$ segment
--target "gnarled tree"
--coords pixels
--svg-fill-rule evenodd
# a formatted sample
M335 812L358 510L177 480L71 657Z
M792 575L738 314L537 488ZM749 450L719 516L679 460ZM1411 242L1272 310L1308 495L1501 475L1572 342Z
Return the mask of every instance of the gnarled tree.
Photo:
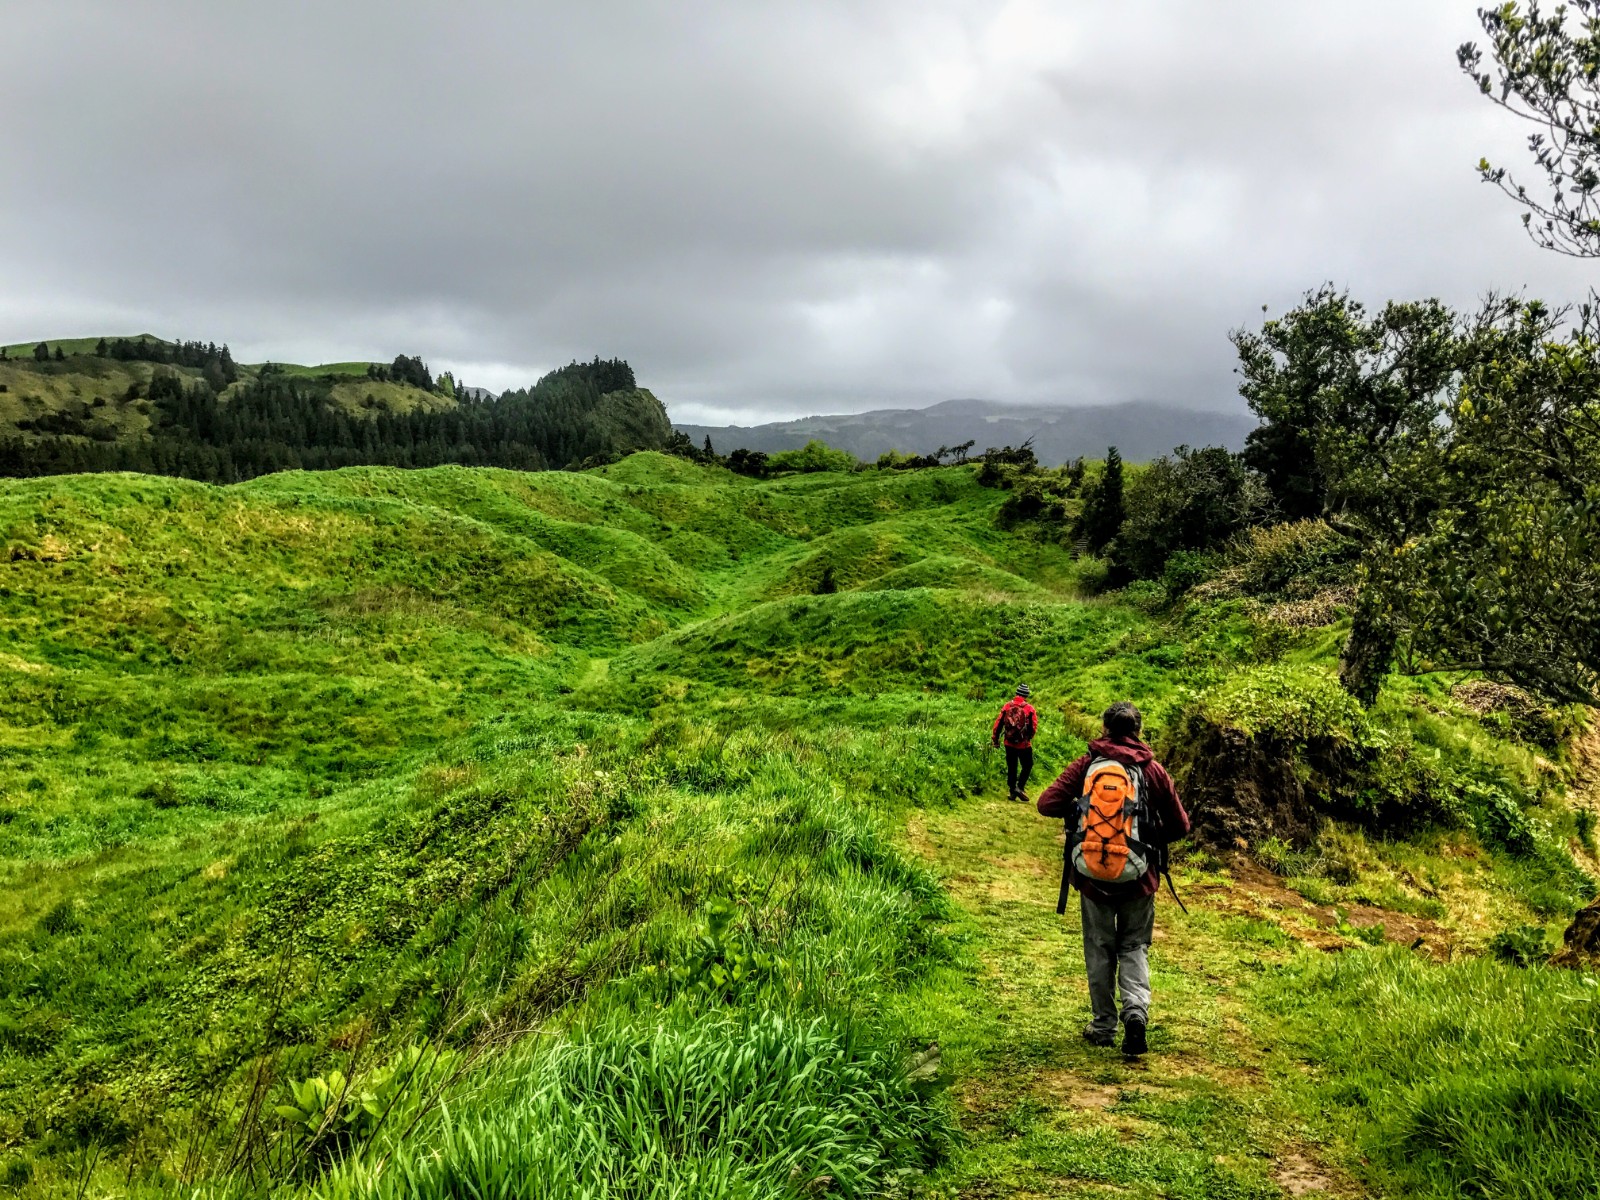
M1403 625L1400 660L1407 670L1469 669L1512 683L1551 700L1600 705L1600 343L1590 327L1563 330L1560 317L1537 303L1492 302L1463 336L1462 371L1445 412L1448 431L1427 524L1397 550L1381 591L1382 602Z
M1240 357L1241 393L1264 424L1251 437L1245 457L1264 477L1285 516L1317 515L1364 548L1356 608L1339 669L1348 691L1370 704L1392 662L1401 632L1387 583L1395 552L1423 527L1436 499L1445 427L1440 420L1460 359L1456 317L1439 302L1389 303L1375 317L1346 293L1324 286L1283 317L1267 321L1259 332L1236 331L1232 336Z

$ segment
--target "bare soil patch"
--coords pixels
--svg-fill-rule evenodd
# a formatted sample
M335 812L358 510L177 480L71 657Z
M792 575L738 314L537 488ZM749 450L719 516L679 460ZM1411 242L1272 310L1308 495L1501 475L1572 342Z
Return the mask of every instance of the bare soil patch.
M1323 1196L1342 1195L1346 1192L1328 1173L1303 1154L1291 1151L1279 1159L1273 1173L1274 1180L1289 1197Z
M1190 889L1202 895L1210 906L1243 915L1276 921L1285 932L1303 943L1327 951L1341 950L1349 946L1349 940L1337 932L1340 917L1333 906L1316 905L1285 885L1282 879L1242 852L1230 856L1226 867L1234 882L1232 886L1200 884ZM1362 929L1382 924L1387 941L1402 943L1441 961L1451 958L1456 942L1454 933L1434 920L1373 905L1353 904L1347 910L1348 925ZM1278 919L1287 913L1305 919L1287 924Z

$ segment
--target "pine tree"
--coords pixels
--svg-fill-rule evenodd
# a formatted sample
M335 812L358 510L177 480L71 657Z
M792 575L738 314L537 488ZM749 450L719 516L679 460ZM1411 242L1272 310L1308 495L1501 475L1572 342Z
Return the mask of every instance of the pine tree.
M1117 535L1125 516L1122 459L1117 447L1109 447L1102 475L1086 495L1080 521L1080 531L1092 553L1101 554Z

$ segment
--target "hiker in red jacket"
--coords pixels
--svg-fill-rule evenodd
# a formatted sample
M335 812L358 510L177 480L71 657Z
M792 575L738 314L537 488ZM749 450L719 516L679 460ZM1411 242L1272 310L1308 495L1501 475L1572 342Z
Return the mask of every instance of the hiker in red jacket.
M1093 1045L1113 1046L1118 1023L1116 995L1120 984L1124 1055L1137 1056L1146 1052L1150 987L1147 954L1153 933L1154 903L1168 844L1185 836L1192 826L1171 777L1140 738L1143 717L1131 702L1113 703L1104 713L1102 736L1089 743L1089 753L1075 760L1037 799L1040 814L1067 819L1067 858L1058 913L1064 911L1070 885L1080 892L1084 955L1093 1017L1082 1036Z
M1006 754L1009 795L1012 800L1026 803L1028 799L1025 790L1032 767L1033 757L1031 742L1038 729L1038 715L1027 699L1032 694L1027 684L1017 686L1015 697L1002 707L991 730L991 745L999 745L1003 735Z

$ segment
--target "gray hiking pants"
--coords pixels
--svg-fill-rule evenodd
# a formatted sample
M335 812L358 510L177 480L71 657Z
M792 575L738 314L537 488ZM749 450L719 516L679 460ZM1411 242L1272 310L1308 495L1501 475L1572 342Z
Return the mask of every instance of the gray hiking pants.
M1080 892L1084 953L1093 1019L1089 1029L1097 1034L1115 1035L1118 1022L1116 994L1120 983L1123 1023L1135 1019L1148 1023L1148 1010L1151 994L1147 954L1152 939L1155 907L1155 896L1143 896L1108 902L1093 900Z

